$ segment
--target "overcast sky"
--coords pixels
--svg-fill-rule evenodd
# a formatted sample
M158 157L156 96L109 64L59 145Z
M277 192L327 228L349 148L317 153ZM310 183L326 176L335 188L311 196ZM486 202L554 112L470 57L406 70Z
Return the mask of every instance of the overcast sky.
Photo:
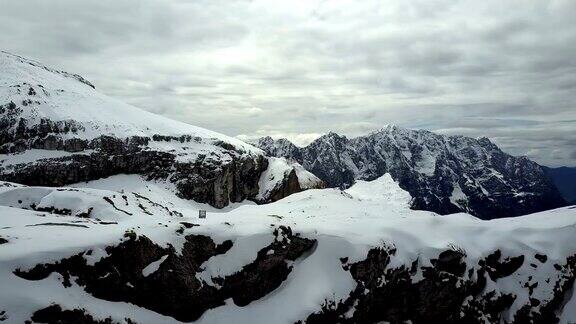
M490 137L508 153L526 155L544 165L576 165L576 0L418 1L311 1L164 0L160 1L94 0L0 0L0 48L41 61L50 66L80 74L95 84L100 91L155 113L245 139L268 135L288 138L301 145L330 130L351 136L361 135L390 123L411 128L423 128L449 134Z

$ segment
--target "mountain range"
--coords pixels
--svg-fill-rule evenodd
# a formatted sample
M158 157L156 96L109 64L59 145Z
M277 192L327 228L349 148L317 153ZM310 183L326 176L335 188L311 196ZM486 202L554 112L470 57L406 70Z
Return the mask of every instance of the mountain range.
M297 162L324 181L330 187L348 188L357 180L373 180L388 172L403 190L407 190L412 196L411 208L433 211L442 214L466 212L484 219L514 216L560 207L566 204L554 184L541 166L525 157L515 157L505 153L487 138L474 139L462 136L445 136L422 130L410 130L393 125L389 125L365 136L350 138L334 133L323 135L307 146L301 148L284 139L261 138L254 144L272 156L283 157Z

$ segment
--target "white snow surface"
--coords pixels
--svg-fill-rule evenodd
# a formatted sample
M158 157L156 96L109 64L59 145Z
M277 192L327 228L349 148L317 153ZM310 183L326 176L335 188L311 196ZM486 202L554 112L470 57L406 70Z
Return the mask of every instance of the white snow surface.
M340 257L347 257L353 262L364 259L369 249L376 246L395 245L398 251L391 261L391 266L407 264L418 258L425 262L447 248L456 247L465 250L467 265L477 264L478 260L500 248L505 256L525 255L528 259L515 275L500 279L497 284L488 279L488 288L504 293L512 292L518 296L509 316L528 299L527 289L519 282L530 274L539 284L533 295L544 299L551 296L555 277L548 284L545 280L553 275L553 263L564 264L566 256L576 254L576 208L568 207L519 217L483 221L464 213L442 216L430 212L408 210L409 195L401 189L386 175L372 182L360 181L344 192L337 189L307 190L268 205L237 204L224 210L209 209L206 219L197 219L198 209L206 209L205 205L176 198L168 184L145 181L138 176L124 175L63 188L30 187L0 182L0 236L10 241L0 246L0 304L7 313L10 323L23 323L36 310L57 302L65 308L84 308L96 318L111 317L119 321L128 316L139 323L178 323L173 319L131 304L96 299L75 284L70 289L61 286L62 277L56 273L41 281L28 281L13 275L14 268L27 269L39 263L53 262L89 249L96 251L87 259L91 265L106 255L104 247L119 244L126 230L133 230L164 246L173 245L179 252L184 241L183 235L174 235L182 220L200 225L185 230L184 234L205 234L220 242L229 239L233 241L232 249L205 262L197 277L212 285L211 278L235 273L254 259L258 251L273 241L272 229L281 225L290 226L294 232L317 240L317 245L310 255L297 260L287 280L271 294L244 307L236 306L231 300L225 305L208 311L199 319L199 323L272 323L293 323L318 310L325 299L345 299L356 285L349 273L341 268ZM32 203L46 207L54 206L71 210L71 216L29 210ZM532 256L538 252L547 254L549 261L534 270L530 266ZM562 317L563 324L576 320L574 311L566 307ZM162 257L145 268L148 276L158 269L163 261ZM75 218L76 213L85 212L92 207L89 218ZM171 215L170 210L180 211L184 217ZM102 198L107 196L118 209ZM568 305L576 304L573 296ZM71 224L84 226L61 226Z
M373 201L385 201L392 206L403 209L408 209L412 198L408 192L400 188L398 184L397 184L388 173L372 181L357 180L356 184L344 191L352 196L360 200Z

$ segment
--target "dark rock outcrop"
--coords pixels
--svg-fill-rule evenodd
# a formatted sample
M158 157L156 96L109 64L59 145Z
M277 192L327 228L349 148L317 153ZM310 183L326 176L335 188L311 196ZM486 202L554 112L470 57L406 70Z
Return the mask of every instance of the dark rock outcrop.
M191 321L200 317L206 310L223 305L226 299L232 298L236 304L243 306L266 295L275 289L286 279L292 268L287 262L295 260L314 247L315 241L294 235L290 228L280 227L275 230L276 240L270 245L258 252L257 258L238 272L224 278L213 278L219 287L209 285L197 278L196 274L202 270L201 265L213 256L225 253L232 247L232 241L226 241L219 245L215 244L210 237L199 235L188 235L180 254L172 247L162 248L144 236L138 236L132 232L127 233L123 242L119 245L106 248L108 255L93 265L88 265L84 256L93 253L89 251L49 264L40 264L28 270L14 270L15 275L28 280L40 280L46 278L51 272L59 272L63 277L63 285L69 288L73 276L75 282L95 297L111 301L121 301L128 302L183 321ZM145 274L143 270L153 262L161 262L154 272Z
M305 323L377 323L381 322L400 323L410 322L415 323L502 323L504 315L510 308L518 296L486 289L488 271L497 272L499 278L510 276L518 270L517 265L524 256L516 258L506 258L501 262L501 251L495 252L480 262L478 267L465 264L465 252L453 249L441 252L437 258L431 260L432 267L418 266L420 260L415 260L410 267L402 266L395 268L390 268L390 257L396 254L396 248L377 248L370 250L365 260L348 264L346 258L342 260L344 269L349 271L357 285L348 298L340 301L326 301L320 312L312 314L306 319ZM568 295L576 277L576 255L567 259L566 265L559 266L560 275L554 289L554 297L550 300L538 300L531 298L514 316L514 323L556 323L560 320L556 316L562 309L563 303ZM421 279L414 279L419 270L423 274ZM493 265L499 269L494 271Z
M192 162L179 162L177 153L165 151L152 150L146 146L153 141L194 141L192 137L185 137L173 139L159 136L149 137L131 137L123 139L103 135L90 141L77 139L62 139L60 135L74 133L68 128L75 122L54 124L47 120L29 129L25 127L26 121L21 119L17 131L13 132L8 128L0 129L0 151L9 154L21 152L31 149L39 149L63 151L76 154L61 157L41 159L31 162L0 166L0 180L39 186L60 186L103 178L118 174L140 174L149 179L162 179L175 183L180 197L210 204L219 208L226 206L231 202L239 202L246 199L254 199L258 191L259 176L268 165L265 157L246 154L235 150L216 152L212 155L201 155Z
M487 138L474 139L461 136L445 136L422 130L409 130L394 126L388 126L377 132L350 139L332 132L319 138L306 147L299 148L284 140L261 139L256 145L272 156L279 156L294 160L324 181L328 187L348 188L357 180L373 180L388 172L403 190L407 190L413 198L411 204L412 208L432 211L442 214L466 212L484 219L521 215L564 206L565 202L552 182L539 165L524 157L514 157L503 152Z
M76 255L53 264L41 264L27 271L16 270L14 274L29 280L38 280L46 278L51 272L58 272L64 277L63 286L71 286L71 276L75 276L77 284L84 286L87 292L98 298L113 301L123 301L132 303L181 320L189 321L197 318L207 309L219 306L223 304L217 293L217 289L201 283L194 275L200 270L200 265L214 255L225 253L232 245L230 240L218 246L207 236L187 236L181 256L177 255L172 247L162 248L143 236L137 236L133 233L128 233L124 242L114 247L107 247L106 252L110 255L91 266L87 264L83 254ZM147 265L161 258L167 256L156 272L146 276L142 272Z
M244 306L253 301L261 298L278 287L286 278L293 268L286 261L294 261L305 253L313 248L315 242L312 240L293 235L291 229L280 225L274 232L276 239L272 244L264 248L258 252L256 260L253 262L243 267L242 271L236 273L223 279L215 279L223 286L223 293L232 297L235 304L239 306Z
M524 256L522 255L515 257L509 257L502 260L501 251L497 249L495 252L486 257L486 259L481 261L480 265L484 267L486 271L492 280L495 281L500 278L507 277L518 270L522 265L524 261Z
M279 200L292 194L306 190L311 188L303 187L295 169L293 169L287 173L281 181L279 181L277 186L273 188L266 198L266 199L258 201L261 203L265 203L274 202ZM314 189L320 189L324 188L324 183L319 180L313 186Z

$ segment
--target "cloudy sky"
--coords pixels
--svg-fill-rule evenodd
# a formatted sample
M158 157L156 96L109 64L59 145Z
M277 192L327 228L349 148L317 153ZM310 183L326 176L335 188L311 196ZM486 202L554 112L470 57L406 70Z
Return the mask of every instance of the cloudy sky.
M268 135L288 138L301 145L330 130L351 136L361 135L390 123L412 128L423 128L443 133L490 137L505 150L516 155L526 155L543 164L576 166L576 0L515 0L477 1L430 0L414 1L395 0L329 1L165 0L161 1L121 0L0 0L0 48L41 61L48 65L82 75L94 83L100 91L155 113L245 139Z

